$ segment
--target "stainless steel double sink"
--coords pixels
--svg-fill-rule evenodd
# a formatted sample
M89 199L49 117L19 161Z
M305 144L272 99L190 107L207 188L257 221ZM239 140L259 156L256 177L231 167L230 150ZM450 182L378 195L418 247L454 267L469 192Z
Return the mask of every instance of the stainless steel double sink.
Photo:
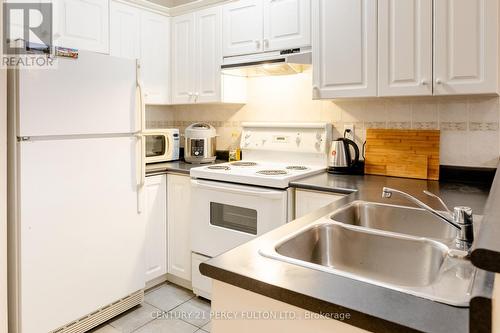
M468 307L470 302L472 284L476 270L467 258L456 254L452 247L457 231L426 211L421 209L360 201L355 201L347 205L268 247L261 249L260 253L264 256L304 267L342 276L455 306Z

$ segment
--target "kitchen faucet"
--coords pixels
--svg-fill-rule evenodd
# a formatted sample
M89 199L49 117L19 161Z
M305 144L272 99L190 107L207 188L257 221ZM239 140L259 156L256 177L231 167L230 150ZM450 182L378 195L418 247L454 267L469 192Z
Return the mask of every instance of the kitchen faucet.
M455 207L453 212L451 212L441 198L428 191L423 191L425 194L430 196L439 200L440 204L445 208L445 212L437 211L411 195L402 191L390 188L384 187L382 193L382 198L391 198L393 194L397 194L407 199L415 204L431 213L443 221L458 229L459 231L455 240L455 245L458 250L470 252L474 238L473 223L473 214L471 208L462 206Z

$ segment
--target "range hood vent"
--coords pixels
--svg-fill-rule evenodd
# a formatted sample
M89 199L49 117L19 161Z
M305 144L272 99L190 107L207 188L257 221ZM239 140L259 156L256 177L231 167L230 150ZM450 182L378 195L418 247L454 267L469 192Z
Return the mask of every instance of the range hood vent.
M294 50L288 50L237 57L232 57L224 58L224 62L222 66L222 74L241 77L253 77L270 76L291 75L301 73L311 68L312 60L312 54L310 50L292 49Z

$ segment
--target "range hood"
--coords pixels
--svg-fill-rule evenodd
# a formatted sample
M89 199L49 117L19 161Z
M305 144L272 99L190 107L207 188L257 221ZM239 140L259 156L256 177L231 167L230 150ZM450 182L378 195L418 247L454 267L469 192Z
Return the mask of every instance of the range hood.
M310 68L312 63L312 54L310 49L297 49L287 50L235 57L230 57L224 58L223 65L221 66L222 74L227 75L243 77L278 76L279 75L291 75L301 73Z

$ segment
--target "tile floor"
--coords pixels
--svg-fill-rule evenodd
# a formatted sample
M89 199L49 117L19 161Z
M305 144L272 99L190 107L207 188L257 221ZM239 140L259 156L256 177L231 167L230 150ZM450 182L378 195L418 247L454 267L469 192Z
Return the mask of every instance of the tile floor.
M90 333L202 333L210 332L210 302L203 299L198 298L190 291L170 283L166 283L156 287L146 292L144 303L142 305L130 310L95 329Z

